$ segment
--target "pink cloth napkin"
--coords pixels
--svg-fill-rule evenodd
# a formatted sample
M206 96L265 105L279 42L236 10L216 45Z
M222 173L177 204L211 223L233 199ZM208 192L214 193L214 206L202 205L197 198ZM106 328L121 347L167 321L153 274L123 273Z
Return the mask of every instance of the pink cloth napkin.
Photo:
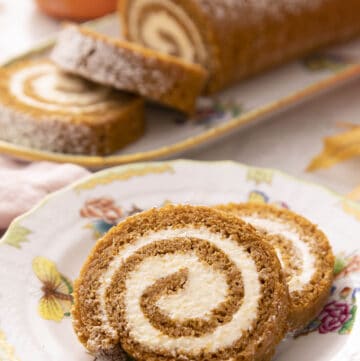
M30 209L33 206L47 194L63 187L68 184L89 174L89 171L81 167L71 164L58 164L47 162L37 162L31 163L18 161L5 157L0 157L0 230L6 229L14 218Z

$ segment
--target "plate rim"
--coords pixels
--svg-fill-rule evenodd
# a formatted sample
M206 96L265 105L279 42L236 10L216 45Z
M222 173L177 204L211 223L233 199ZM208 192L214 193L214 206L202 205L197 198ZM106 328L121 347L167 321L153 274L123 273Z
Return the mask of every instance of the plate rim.
M300 177L295 176L279 169L268 167L260 167L248 165L240 162L230 160L210 161L205 161L185 159L177 159L173 160L165 161L143 162L120 165L108 168L88 175L56 191L49 193L38 202L34 206L24 213L14 218L3 235L0 239L0 247L6 243L6 239L13 233L19 223L31 215L38 210L52 199L62 195L61 194L74 189L80 185L87 182L92 179L105 174L116 171L125 171L132 168L146 168L164 165L181 164L189 164L194 165L198 164L210 166L215 165L229 165L242 168L246 170L253 169L268 171L293 181L318 188L341 201L346 201L346 203L360 210L360 204L333 190L331 188L315 182L306 180Z

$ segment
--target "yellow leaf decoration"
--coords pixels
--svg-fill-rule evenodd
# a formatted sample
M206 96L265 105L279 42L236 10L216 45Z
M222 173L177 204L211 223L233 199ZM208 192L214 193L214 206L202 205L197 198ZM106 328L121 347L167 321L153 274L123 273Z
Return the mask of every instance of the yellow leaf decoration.
M249 181L253 181L257 184L263 183L270 184L272 183L273 175L273 171L271 170L255 168L249 168L247 175L247 180Z
M42 284L43 295L39 302L38 308L38 312L41 317L46 320L52 320L58 322L62 320L66 316L70 315L70 312L73 300L72 295L73 290L72 283L64 276L59 272L54 262L49 260L44 257L36 257L32 263L32 267L35 274Z
M23 242L29 242L28 237L28 235L32 233L31 232L30 230L16 223L12 224L14 225L11 225L3 241L4 243L16 248L20 249Z
M15 356L15 352L13 347L8 343L4 334L0 331L0 360L3 361L19 361L19 359Z
M79 191L92 189L100 185L104 185L109 184L116 181L125 181L134 177L142 177L151 174L174 173L173 167L167 164L162 164L158 165L148 165L140 167L135 167L125 170L121 172L115 171L111 171L96 177L93 177L87 181L80 183L75 189Z
M360 156L360 126L347 125L350 129L340 134L325 138L324 143L324 148L322 152L317 156L313 159L307 168L307 171L313 171L324 168L328 168L340 162L347 160L356 156Z
M342 203L344 211L349 214L355 216L360 222L360 185L347 195Z

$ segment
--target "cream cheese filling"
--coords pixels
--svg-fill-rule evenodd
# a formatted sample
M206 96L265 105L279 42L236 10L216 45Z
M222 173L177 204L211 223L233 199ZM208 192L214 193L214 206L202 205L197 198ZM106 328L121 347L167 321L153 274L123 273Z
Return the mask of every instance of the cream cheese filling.
M166 41L161 36L161 32L169 35L172 39L176 39L177 43L177 49L181 57L190 62L194 62L197 56L201 64L206 64L207 58L207 51L199 31L187 13L179 6L174 2L167 0L136 0L130 8L128 16L130 20L129 23L129 31L132 38L139 42L141 38L150 46L156 50L167 53L173 53L174 49L174 45ZM166 11L150 12L144 20L142 24L139 23L142 11L148 4L162 6ZM181 22L192 36L191 40L188 35L176 19L180 19ZM195 44L191 43L193 38ZM172 16L173 13L176 17Z
M48 64L42 64L29 67L21 70L13 75L10 80L10 92L20 101L27 105L51 111L64 111L72 113L77 113L92 112L106 108L110 102L107 98L109 94L110 90L105 87L94 85L93 89L87 88L85 83L82 79L60 73L55 66ZM35 98L26 93L24 85L30 81L32 89L39 98Z
M199 261L195 254L170 254L160 257L152 257L143 262L138 270L131 275L127 281L127 287L129 300L138 300L146 288L154 283L160 278L165 277L177 272L182 268L189 269L188 279L183 288L174 294L163 296L158 300L157 305L161 310L174 320L181 321L191 318L200 318L208 320L210 315L210 311L218 306L226 297L228 293L228 286L224 274ZM130 292L135 292L132 296Z
M231 321L218 327L212 333L197 337L183 337L175 338L167 336L153 326L142 312L139 301L144 289L160 278L178 271L182 268L187 267L189 272L188 286L179 293L178 299L167 296L160 299L157 304L176 320L181 311L188 316L203 315L203 317L219 303L221 298L226 297L227 288L221 275L214 271L209 273L207 267L192 253L150 257L143 262L127 277L125 300L127 322L131 336L137 341L153 349L165 349L171 352L175 351L197 353L202 351L215 352L223 347L231 346L241 335L245 331L251 328L251 324L257 318L257 309L261 291L261 287L255 262L244 248L235 241L229 238L225 238L219 234L210 232L207 228L203 227L198 229L193 228L173 229L167 229L147 234L122 250L118 255L109 265L107 271L101 276L98 297L103 314L102 319L105 330L116 336L116 332L109 324L106 313L106 302L105 295L115 273L127 258L143 247L157 241L175 238L191 237L206 240L223 251L235 264L241 271L244 288L244 296L241 306L234 314ZM196 291L193 298L189 292L195 288L205 288L214 281L209 291L203 290ZM216 285L220 287L214 295L210 294ZM189 310L189 305L196 308L193 312ZM201 282L207 282L206 287ZM180 299L186 302L180 304ZM180 306L180 310L174 309Z
M288 283L288 285L290 292L301 291L305 285L309 283L316 270L315 267L315 258L311 251L308 243L303 241L301 235L297 232L288 224L279 221L262 218L258 216L240 216L244 221L254 226L254 227L264 229L269 235L280 235L289 240L292 244L296 251L300 256L303 262L303 266L299 274L294 274ZM284 263L282 259L281 251L275 247L276 252L281 263L284 267Z

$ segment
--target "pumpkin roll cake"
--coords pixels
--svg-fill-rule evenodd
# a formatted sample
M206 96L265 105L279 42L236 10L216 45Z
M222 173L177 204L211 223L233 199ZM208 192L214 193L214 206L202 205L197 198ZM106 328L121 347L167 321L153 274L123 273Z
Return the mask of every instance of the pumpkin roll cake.
M232 215L205 207L171 205L158 209L153 209L130 217L112 229L99 240L87 259L75 284L74 293L73 324L78 337L91 353L111 355L122 350L137 360L151 361L164 360L261 360L270 358L287 329L288 303L288 293L280 264L273 249L254 228Z
M54 64L47 60L28 60L18 62L0 69L0 139L24 146L43 150L63 153L104 155L114 152L140 137L144 131L144 105L142 99L104 87L75 76L64 73Z
M139 45L120 40L114 39L88 29L71 25L67 25L59 35L57 44L52 53L52 59L63 69L100 83L114 87L118 89L138 94L150 100L186 113L192 113L195 108L197 98L202 91L208 74L201 66L189 63L178 58L145 48Z
M196 62L208 69L210 75L206 90L212 93L258 72L306 54L320 47L346 40L360 34L360 1L355 0L188 0L119 0L119 10L124 34L127 39L162 52L181 57L189 61Z
M249 223L261 232L266 235L268 241L275 249L283 268L288 286L290 298L289 329L294 331L307 325L321 310L325 304L331 289L333 278L334 259L331 247L326 236L316 226L306 219L288 210L277 208L273 206L253 203L245 204L230 204L216 207L217 209L234 214Z

